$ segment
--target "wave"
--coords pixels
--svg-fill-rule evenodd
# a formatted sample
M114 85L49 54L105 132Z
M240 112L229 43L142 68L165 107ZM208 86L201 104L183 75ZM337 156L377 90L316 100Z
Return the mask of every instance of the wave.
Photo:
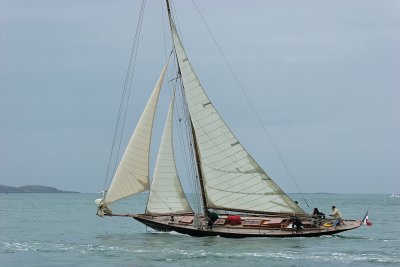
M108 246L92 244L61 243L57 243L27 242L2 242L0 248L1 250L7 253L12 253L20 251L25 251L48 252L78 252L84 254L98 252L110 251L121 252L134 252L139 253L148 252L148 250L142 249L135 249L114 245Z
M97 254L103 257L107 256L110 257L126 256L130 257L133 253L141 255L142 254L152 255L151 260L158 261L200 260L212 263L227 260L260 261L264 261L268 260L273 261L303 261L316 264L321 263L335 264L333 263L354 264L400 264L400 255L396 252L362 252L358 251L338 252L333 252L321 251L321 252L298 250L272 251L261 251L258 247L257 251L237 252L238 248L230 250L223 247L211 247L207 249L199 249L194 246L189 246L180 248L153 246L140 246L124 242L117 244L104 245L85 243L64 243L60 242L56 243L36 242L1 242L0 247L1 253L12 253L28 251L47 253L52 253L69 252L74 255L93 254ZM241 250L250 249L243 246Z

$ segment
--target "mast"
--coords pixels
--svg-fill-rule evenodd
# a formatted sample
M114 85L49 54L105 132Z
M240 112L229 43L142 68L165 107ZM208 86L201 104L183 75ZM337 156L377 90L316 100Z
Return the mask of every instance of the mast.
M208 207L206 195L204 185L203 174L201 166L201 162L200 155L198 149L197 140L194 131L194 127L192 122L190 118L191 130L192 136L195 154L195 158L197 173L199 180L201 191L202 200L203 204L204 214L205 218L207 217Z
M169 0L166 0L167 10L170 23L171 25L172 19L171 13Z
M201 162L199 150L193 124L191 118L190 119L191 131L191 135L193 142L194 148L193 146L194 152L194 157L196 165L197 175L199 182L201 191L201 195L204 213L205 218L207 218L208 207L204 183L203 174L201 166ZM174 24L171 11L170 4L169 0L166 0L166 2L171 32L172 34L172 29ZM177 61L179 76L181 76L181 71L179 61L177 57ZM173 44L174 46L174 41Z

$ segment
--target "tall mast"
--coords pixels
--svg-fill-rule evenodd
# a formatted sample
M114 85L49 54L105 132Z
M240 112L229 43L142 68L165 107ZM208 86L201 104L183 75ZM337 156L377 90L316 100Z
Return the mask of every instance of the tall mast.
M204 186L203 172L202 172L200 156L198 148L197 141L196 137L194 133L194 127L191 120L190 118L191 130L194 148L195 156L196 167L197 171L197 175L199 180L201 192L202 199L203 205L205 219L207 217L208 207L205 191Z
M191 132L194 148L193 146L194 152L194 157L196 165L197 175L199 182L201 191L201 195L203 206L204 212L204 216L207 217L208 206L207 203L204 184L203 175L201 167L201 163L199 151L196 138L194 131L194 127L190 118L190 123L191 127L190 132ZM169 0L166 0L166 4L167 8L169 21L171 30L174 26ZM179 77L181 72L178 59L177 58Z
M166 0L167 10L170 23L171 25L172 21L172 18L171 13L169 0Z

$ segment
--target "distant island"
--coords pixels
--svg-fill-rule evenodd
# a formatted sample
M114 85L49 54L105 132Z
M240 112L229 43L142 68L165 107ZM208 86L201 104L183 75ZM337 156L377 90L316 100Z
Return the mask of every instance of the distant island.
M69 191L65 191L57 189L57 188L45 186L35 185L28 185L24 186L16 187L1 185L0 186L0 193L78 193L80 192Z

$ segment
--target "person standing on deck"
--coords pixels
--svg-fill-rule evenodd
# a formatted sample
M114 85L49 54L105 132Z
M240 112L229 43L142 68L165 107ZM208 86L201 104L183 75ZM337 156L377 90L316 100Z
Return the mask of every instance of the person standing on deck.
M342 223L343 219L342 220L342 215L338 209L334 206L332 206L332 214L329 215L332 216L335 220L334 225L333 223L333 227L335 227L341 223Z

